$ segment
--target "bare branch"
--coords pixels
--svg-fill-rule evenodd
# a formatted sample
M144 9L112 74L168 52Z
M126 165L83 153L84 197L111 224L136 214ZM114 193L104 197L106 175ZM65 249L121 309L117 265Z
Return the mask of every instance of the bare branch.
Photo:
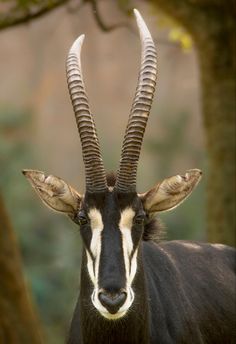
M14 0L14 6L5 6L5 11L3 10L4 6L2 5L0 16L0 30L2 30L19 25L27 23L31 21L49 13L60 6L67 5L67 9L69 13L77 13L80 9L85 3L89 3L91 6L93 15L98 26L103 32L110 32L116 29L120 28L125 27L136 36L138 35L137 33L130 24L128 20L118 23L110 25L105 24L100 14L97 1L95 0L82 0L78 3L71 0L45 0L37 2L29 2L27 5L21 6ZM179 45L175 43L164 40L158 40L158 44L164 44L178 47ZM70 3L72 7L69 6Z
M110 25L105 24L99 12L97 0L86 0L86 2L90 3L92 8L92 12L94 16L96 22L99 28L104 32L110 32L118 28L126 27L131 33L138 37L139 35L136 29L133 28L128 21L126 22L121 22L116 24ZM154 39L154 42L158 44L159 45L161 44L170 46L180 48L180 44L166 40L160 39Z
M118 28L125 27L129 27L129 24L126 22L121 22L116 24L110 25L108 25L104 23L102 18L101 18L96 0L87 0L91 5L93 14L96 22L99 28L104 32L109 32L114 30Z
M0 30L2 30L22 24L27 23L48 13L49 13L56 8L69 2L71 0L46 0L38 2L37 1L37 5L33 2L25 6L20 6L17 3L14 7L1 12L0 17Z

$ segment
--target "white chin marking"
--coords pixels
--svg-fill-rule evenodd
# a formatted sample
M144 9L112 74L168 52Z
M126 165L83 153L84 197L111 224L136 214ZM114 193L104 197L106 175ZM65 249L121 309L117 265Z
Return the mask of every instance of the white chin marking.
M112 314L108 312L100 312L100 314L104 317L109 320L116 320L122 318L126 313L126 311L122 312L118 312L114 314Z

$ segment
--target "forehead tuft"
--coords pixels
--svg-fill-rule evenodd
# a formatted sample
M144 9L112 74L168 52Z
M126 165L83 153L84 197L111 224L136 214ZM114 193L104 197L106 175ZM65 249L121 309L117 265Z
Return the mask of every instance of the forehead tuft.
M114 172L110 172L106 174L107 183L108 187L114 187L116 182L116 174Z

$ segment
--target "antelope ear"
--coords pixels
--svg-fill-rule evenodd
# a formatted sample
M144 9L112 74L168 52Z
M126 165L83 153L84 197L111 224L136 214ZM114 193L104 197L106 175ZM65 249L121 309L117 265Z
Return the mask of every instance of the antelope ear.
M149 191L145 193L140 195L145 210L150 214L157 212L167 211L173 209L183 202L191 193L201 179L202 172L197 169L191 169L186 172L185 175L178 175L165 179L161 182L157 184Z
M64 213L71 216L75 214L79 207L82 198L73 188L60 178L52 175L47 175L43 172L34 170L23 170L22 172L26 177L38 195L45 204L50 208L56 211Z

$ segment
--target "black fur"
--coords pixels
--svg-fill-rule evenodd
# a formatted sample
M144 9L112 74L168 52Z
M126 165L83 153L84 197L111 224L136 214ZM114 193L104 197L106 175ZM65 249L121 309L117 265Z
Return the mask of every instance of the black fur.
M235 296L236 280L236 253L234 249L223 245L214 245L184 241L160 242L161 227L155 219L149 219L147 214L144 226L134 224L132 228L132 240L138 248L138 268L132 286L135 296L134 301L129 311L123 318L116 320L108 320L102 317L93 305L91 299L91 295L94 288L87 271L87 258L84 249L83 254L81 272L81 287L79 299L74 313L69 336L68 344L232 344L236 343L236 300ZM101 210L104 224L103 238L102 267L100 272L101 284L107 283L106 288L119 287L123 285L124 268L121 253L121 242L117 229L120 211L128 205L132 207L138 215L143 210L141 201L136 194L118 194L114 191L102 194L86 195L83 205L84 211L93 205ZM86 240L89 240L89 226L85 227L81 231L86 248ZM108 178L109 186L114 186L115 180L114 175Z
M147 219L147 221L144 226L144 229L142 239L144 241L151 241L155 243L159 243L160 242L166 238L166 229L162 221L157 217L151 219Z
M86 268L86 257L83 253L83 259L81 275L81 287L79 300L76 307L71 326L71 329L68 344L135 344L139 343L148 344L148 331L149 333L148 323L146 320L148 317L148 311L147 300L140 295L142 295L141 291L145 288L142 276L142 272L140 271L136 278L137 278L137 291L138 296L136 301L130 312L128 313L126 317L116 321L105 320L92 305L90 300L92 287ZM134 329L138 329L135 332Z
M235 274L236 270L235 263L235 249L225 246L218 248L214 245L177 241L161 243L158 246L152 243L145 243L143 247L145 271L149 293L150 300L151 328L150 343L170 343L183 344L196 343L213 344L222 343L232 344L236 342L236 321L235 316L236 308L235 289L236 283ZM194 245L194 248L189 245Z
M158 243L164 239L166 238L166 229L162 221L157 217L148 218L148 215L145 222L145 224L142 239L145 241L152 241L156 243ZM112 171L108 173L107 173L106 177L107 179L107 183L109 187L114 187L116 182L116 173Z
M145 344L235 344L236 338L235 308L236 303L235 296L235 251L231 248L224 246L220 249L207 244L176 241L163 243L158 245L150 242L142 242L139 258L139 269L134 282L134 287L136 299L128 314L120 320L110 321L102 318L90 302L90 295L92 287L84 264L82 265L80 298L76 307L71 326L71 330L68 344ZM198 249L190 249L189 244L197 245ZM84 335L82 339L82 328Z
M123 319L116 321L109 321L101 317L90 301L90 295L92 287L84 264L82 263L80 299L76 307L71 327L68 344L121 344L160 344L231 344L235 343L236 337L235 308L235 251L231 248L223 246L219 249L211 245L178 241L164 243L157 245L150 242L143 242L139 257L139 269L134 282L134 288L136 296L135 302L128 314ZM196 249L186 246L190 244L196 245ZM82 339L82 328L84 335Z

